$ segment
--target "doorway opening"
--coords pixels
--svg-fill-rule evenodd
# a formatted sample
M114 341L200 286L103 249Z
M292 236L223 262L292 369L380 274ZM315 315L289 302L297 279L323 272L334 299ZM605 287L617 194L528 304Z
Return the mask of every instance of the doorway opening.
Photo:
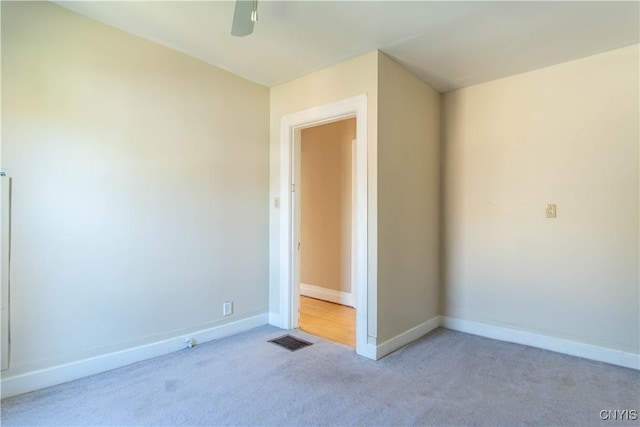
M356 353L375 360L375 345L368 343L368 324L370 316L375 322L375 312L368 307L368 186L367 96L362 95L285 116L281 120L280 183L280 248L279 277L280 307L278 324L285 329L294 329L300 327L300 258L301 196L300 192L301 174L301 154L302 130L347 119L355 119L356 133L353 157L353 201L351 214L353 231L352 236L352 248L350 256L351 286L356 308L355 335Z
M354 199L354 171L356 132L356 118L348 118L326 124L302 129L300 149L300 180L297 194L300 200L300 226L299 243L300 274L299 295L299 328L308 333L355 348L356 289L352 284L351 265L352 245L355 241L352 210Z

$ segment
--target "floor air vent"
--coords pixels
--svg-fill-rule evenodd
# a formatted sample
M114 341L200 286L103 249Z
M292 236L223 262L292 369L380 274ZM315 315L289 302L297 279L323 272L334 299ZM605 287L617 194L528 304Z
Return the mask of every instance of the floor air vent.
M295 351L308 346L312 345L312 343L299 339L290 335L285 335L278 338L273 339L268 341L269 342L285 348L291 351Z

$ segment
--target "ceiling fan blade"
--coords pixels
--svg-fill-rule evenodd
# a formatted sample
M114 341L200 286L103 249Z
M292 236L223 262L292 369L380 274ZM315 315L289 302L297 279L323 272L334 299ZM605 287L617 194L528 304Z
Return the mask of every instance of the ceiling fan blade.
M231 33L232 36L241 37L251 34L254 28L254 23L251 18L253 9L253 0L236 0Z

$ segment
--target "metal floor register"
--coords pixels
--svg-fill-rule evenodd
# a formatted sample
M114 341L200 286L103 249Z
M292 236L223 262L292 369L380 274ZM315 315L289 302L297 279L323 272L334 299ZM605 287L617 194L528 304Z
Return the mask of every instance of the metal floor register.
M285 348L291 351L296 351L305 347L312 345L312 343L300 339L289 335L285 335L278 338L273 339L268 341L269 342Z

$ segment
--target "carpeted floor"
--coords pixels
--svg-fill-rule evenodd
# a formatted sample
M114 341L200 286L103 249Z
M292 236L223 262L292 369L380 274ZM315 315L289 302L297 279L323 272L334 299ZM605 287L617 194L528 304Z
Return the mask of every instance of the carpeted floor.
M47 389L3 400L1 412L2 425L84 425L136 426L141 425L266 425L356 425L361 426L394 425L569 425L576 426L613 425L638 425L639 421L600 421L601 409L640 409L640 372L532 348L441 329L377 362L358 357L351 348L325 341L300 332L293 334L316 344L294 353L267 342L284 332L268 325L235 336Z

